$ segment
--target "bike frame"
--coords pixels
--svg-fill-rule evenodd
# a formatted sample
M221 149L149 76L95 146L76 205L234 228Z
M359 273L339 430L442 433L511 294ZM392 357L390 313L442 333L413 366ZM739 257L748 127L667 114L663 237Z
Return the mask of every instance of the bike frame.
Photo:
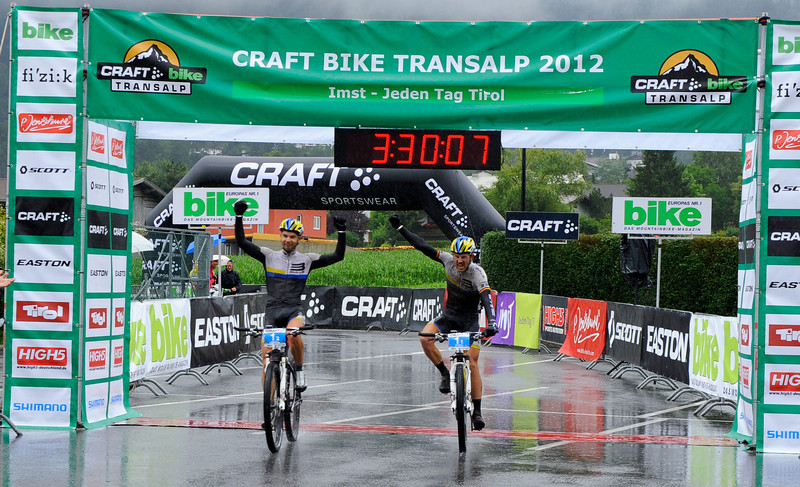
M464 350L456 350L454 354L450 356L450 386L451 408L453 414L456 414L456 363L463 363L464 367L465 381L465 403L467 412L472 416L473 410L473 406L471 394L471 377L469 357Z

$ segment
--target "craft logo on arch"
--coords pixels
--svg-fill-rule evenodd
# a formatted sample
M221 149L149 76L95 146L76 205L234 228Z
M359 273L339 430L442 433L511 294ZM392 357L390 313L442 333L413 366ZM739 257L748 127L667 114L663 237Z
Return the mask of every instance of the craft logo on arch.
M181 66L178 55L169 45L162 41L151 39L138 42L130 47L124 56L124 61L120 63L97 63L97 79L110 80L111 92L124 92L191 95L193 84L202 84L206 82L207 72L206 68L191 67Z
M645 103L649 105L704 105L731 104L732 93L744 93L747 89L747 76L721 75L714 61L706 54L697 50L688 49L674 52L662 63L657 76L631 76L631 93L645 93Z

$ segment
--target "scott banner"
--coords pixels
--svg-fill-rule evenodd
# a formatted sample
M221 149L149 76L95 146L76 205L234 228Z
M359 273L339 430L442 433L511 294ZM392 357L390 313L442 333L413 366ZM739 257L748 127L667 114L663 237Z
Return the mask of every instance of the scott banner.
M749 133L752 129L755 95L756 55L758 24L752 20L571 22L435 22L334 20L199 16L92 9L89 16L88 112L92 118L228 124L358 127L413 127L444 128L729 133Z

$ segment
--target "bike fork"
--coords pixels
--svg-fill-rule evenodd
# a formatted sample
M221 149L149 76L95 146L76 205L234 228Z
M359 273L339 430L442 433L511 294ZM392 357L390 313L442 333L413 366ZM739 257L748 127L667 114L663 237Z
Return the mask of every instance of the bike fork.
M471 395L471 373L469 367L469 358L467 355L463 362L451 357L450 378L451 409L455 415L456 405L456 369L455 365L459 363L463 364L464 373L465 395L465 405L466 411L471 417L473 410L473 405Z

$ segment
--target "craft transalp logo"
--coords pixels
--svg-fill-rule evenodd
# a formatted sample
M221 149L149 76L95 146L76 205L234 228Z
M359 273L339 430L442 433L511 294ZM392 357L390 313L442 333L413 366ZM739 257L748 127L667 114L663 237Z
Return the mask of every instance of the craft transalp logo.
M111 92L126 92L189 95L192 93L192 84L205 84L207 76L206 68L191 67L181 66L177 53L167 44L159 40L150 39L139 42L130 47L126 53L122 63L97 63L97 79L110 80Z
M646 105L704 105L731 104L732 93L744 93L747 89L747 76L727 75L721 76L715 62L706 54L697 50L688 49L674 52L662 63L657 76L631 76L631 93L644 93Z

